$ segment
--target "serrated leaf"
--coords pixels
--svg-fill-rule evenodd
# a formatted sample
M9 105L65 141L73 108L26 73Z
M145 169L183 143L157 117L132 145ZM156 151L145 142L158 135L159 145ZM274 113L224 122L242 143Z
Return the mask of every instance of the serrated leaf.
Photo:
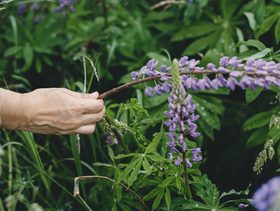
M244 131L248 131L254 129L262 127L268 124L269 124L270 121L273 114L273 111L271 110L268 111L259 113L248 119L243 125L243 129Z
M259 96L263 89L262 87L257 87L256 90L254 90L250 88L246 89L246 94L245 99L246 97L246 103L250 103L252 102Z

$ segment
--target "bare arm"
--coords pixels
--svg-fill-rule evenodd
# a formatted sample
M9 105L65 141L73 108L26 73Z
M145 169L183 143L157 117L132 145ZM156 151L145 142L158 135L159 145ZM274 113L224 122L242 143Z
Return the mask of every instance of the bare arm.
M94 132L97 122L101 120L105 112L104 104L102 100L96 98L100 95L96 92L91 94L83 94L75 92L62 88L48 88L44 89L38 89L28 93L22 94L0 88L0 116L2 121L1 128L23 130L44 134L71 134L75 133L84 134L90 134Z

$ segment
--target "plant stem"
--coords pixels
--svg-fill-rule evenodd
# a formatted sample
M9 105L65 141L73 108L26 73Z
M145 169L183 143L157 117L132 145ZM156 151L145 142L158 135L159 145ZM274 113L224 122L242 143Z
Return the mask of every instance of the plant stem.
M184 178L186 187L186 194L189 199L192 199L192 195L189 183L189 181L187 169L186 154L186 152L184 151L182 151L183 159L184 174Z
M99 97L99 99L103 99L115 93L117 93L123 90L132 86L154 80L159 79L164 76L171 77L171 75L169 74L163 74L161 75L157 75L148 77L141 79L135 80L122 85L114 88L101 94ZM206 70L193 70L195 71L181 72L180 75L196 75L207 74L205 75L212 74L230 74L228 73L216 71ZM257 75L253 72L249 72L239 71L242 72L244 76L245 75L251 76L255 76ZM279 79L279 74L274 73L270 73L271 74L260 74L258 75L265 76L271 76L278 77Z

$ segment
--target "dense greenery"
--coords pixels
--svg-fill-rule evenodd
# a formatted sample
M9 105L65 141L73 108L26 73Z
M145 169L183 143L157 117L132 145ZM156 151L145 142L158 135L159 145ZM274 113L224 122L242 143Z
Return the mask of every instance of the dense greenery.
M240 203L248 204L253 193L260 184L275 175L279 170L280 136L279 89L265 90L238 89L233 92L227 90L191 92L201 118L197 121L203 136L186 144L191 147L202 147L203 161L189 169L190 187L194 198L187 198L183 166L175 166L168 158L167 138L163 124L165 117L163 113L167 108L167 95L149 98L144 95L145 84L141 84L105 99L108 121L113 121L113 130L122 130L119 136L119 144L109 145L106 141L106 121L100 124L92 136L80 136L80 153L77 145L79 136L46 136L17 131L1 131L0 148L0 210L40 210L40 206L47 210L86 210L88 206L94 210L237 210ZM82 92L84 78L83 59L85 55L92 60L100 78L97 82L91 63L86 59L88 84L87 90L91 92L97 90L101 93L119 85L130 81L130 72L141 68L151 57L164 64L170 64L170 58L187 55L193 58L201 59L201 66L211 62L217 64L221 55L236 56L244 59L250 57L280 62L280 0L260 0L245 1L237 0L208 0L178 1L150 9L160 1L108 0L80 0L74 3L75 12L54 12L60 1L15 0L8 3L0 4L0 61L1 87L21 92L26 92L41 87L63 87ZM267 158L261 170L255 166L256 161L262 162L259 152L269 149L275 153L272 159ZM73 193L74 178L86 175L95 176L89 178L81 177L74 185L80 187L80 194ZM40 3L40 8L34 8L34 2Z

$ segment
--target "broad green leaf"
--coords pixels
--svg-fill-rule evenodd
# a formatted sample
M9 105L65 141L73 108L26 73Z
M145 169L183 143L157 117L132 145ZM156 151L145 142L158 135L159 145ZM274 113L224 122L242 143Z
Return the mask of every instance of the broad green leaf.
M23 47L18 46L14 46L9 48L5 51L4 56L4 57L8 57L16 54L23 49L21 48Z
M275 14L271 16L264 20L261 25L258 32L258 35L261 35L265 33L271 28L274 23L278 18L278 14Z
M252 39L250 39L246 41L242 41L238 43L241 44L248 46L254 47L261 51L265 49L266 49L266 47L261 41Z
M250 59L248 58L255 59L259 59L264 57L271 52L272 52L272 50L268 48L267 48L263 50L262 51L250 56L247 58L245 59Z
M219 26L216 25L210 22L206 22L200 21L202 22L197 22L190 26L185 26L172 37L171 41L180 41L189 38L201 36L209 33L217 29Z
M250 28L254 31L256 28L256 22L255 18L254 13L250 12L244 12L244 14L247 18L249 23Z
M192 55L198 53L200 51L205 49L215 41L217 37L217 33L213 33L205 37L200 38L193 42L184 50L183 55Z
M258 89L254 90L250 88L246 89L246 103L250 103L252 102L259 96L263 89L262 87L258 87L256 88Z
M268 124L270 121L273 114L273 111L271 110L263 112L262 112L255 115L247 120L243 125L243 127L244 131L248 131L254 129L262 127Z
M268 132L268 131L267 127L262 127L254 131L248 139L246 145L246 147L250 148L255 146L263 144L266 140Z
M223 16L226 20L229 20L232 16L236 10L239 4L239 1L225 0L221 0L221 2L220 2L222 10Z

